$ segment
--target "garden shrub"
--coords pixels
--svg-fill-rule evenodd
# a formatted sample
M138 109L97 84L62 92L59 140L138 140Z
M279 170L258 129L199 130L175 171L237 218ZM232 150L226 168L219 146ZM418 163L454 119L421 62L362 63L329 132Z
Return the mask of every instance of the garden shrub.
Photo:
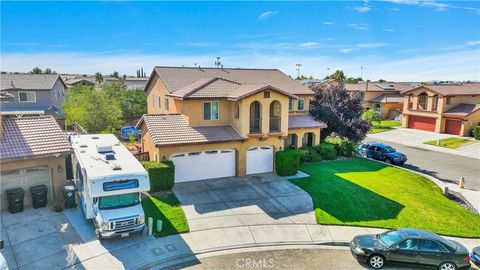
M315 147L316 150L320 156L322 160L333 160L337 159L337 150L335 144L330 143L326 142L323 142Z
M323 160L321 158L315 149L311 147L302 147L299 149L300 153L300 158L301 162L315 162Z
M173 162L169 161L156 162L154 161L145 161L141 162L144 167L147 171L149 175L150 183L150 192L164 191L168 191L172 189L174 185L175 173L175 168Z
M473 129L473 135L475 139L476 140L480 140L480 126L475 126Z
M299 150L293 149L286 149L283 151L279 151L275 153L275 165L277 174L281 176L286 176L295 175L299 169L300 161L300 154Z
M356 145L357 144L353 142L345 139L341 139L340 137L329 137L325 139L326 144L327 143L334 144L336 151L338 156L353 157L355 152Z

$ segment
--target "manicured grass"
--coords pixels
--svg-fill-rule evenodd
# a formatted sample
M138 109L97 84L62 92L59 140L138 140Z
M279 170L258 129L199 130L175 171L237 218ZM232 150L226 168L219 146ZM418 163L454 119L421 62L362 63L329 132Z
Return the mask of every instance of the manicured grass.
M422 229L446 235L469 237L480 237L480 216L468 211L458 204L446 198L442 193L439 187L429 180L423 177L407 171L365 159L358 158L351 160L324 161L316 163L302 164L300 169L312 177L290 180L295 184L310 194L313 199L317 223L324 224L347 225L386 228L408 227Z
M450 138L441 139L439 142L439 144L437 144L437 140L433 140L424 142L424 144L432 145L447 148L457 148L461 146L466 144L471 143L469 140L461 138L454 137L450 137Z
M370 130L369 133L372 134L388 131L393 130L395 126L396 127L401 126L401 122L400 121L388 120L383 120L379 122L373 122Z
M188 232L189 228L187 220L178 200L172 191L168 193L160 193L146 196L142 200L142 204L146 217L146 223L149 217L152 217L154 221L153 231L153 235L157 237L178 234ZM156 223L160 218L163 222L163 227L160 233L156 231Z

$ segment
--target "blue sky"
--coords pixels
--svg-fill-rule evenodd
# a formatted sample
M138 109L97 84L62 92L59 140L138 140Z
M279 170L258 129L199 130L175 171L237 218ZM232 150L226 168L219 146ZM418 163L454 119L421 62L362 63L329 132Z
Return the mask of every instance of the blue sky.
M350 76L360 76L360 67L364 66L364 77L370 79L383 79L407 81L441 79L464 80L480 80L480 2L454 1L449 2L410 0L390 0L386 1L265 2L41 2L1 2L1 71L29 71L35 66L43 68L49 67L61 73L92 73L99 71L108 74L116 70L123 74L133 74L141 67L148 71L155 65L213 66L216 56L222 57L222 63L227 67L278 68L290 75L296 76L295 64L302 63L301 73L308 76L322 77L336 69L342 69Z

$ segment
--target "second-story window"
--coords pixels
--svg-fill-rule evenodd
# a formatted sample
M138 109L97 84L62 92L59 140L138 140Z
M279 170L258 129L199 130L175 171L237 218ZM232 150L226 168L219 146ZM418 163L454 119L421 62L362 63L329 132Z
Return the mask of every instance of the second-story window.
M447 97L446 100L446 105L450 105L451 101L451 97Z
M303 99L299 99L298 102L298 109L299 111L303 111L305 106L305 100Z
M408 98L408 109L412 109L413 107L413 95L409 95Z
M294 100L295 99L291 98L289 100L289 111L293 111L294 109Z
M205 102L204 105L204 120L218 120L219 118L219 104L216 100L215 102Z
M167 97L165 97L165 110L168 111L169 111L169 98Z
M161 98L159 95L158 100L158 108L161 108Z
M433 95L432 102L432 111L436 111L438 106L438 97L436 94L434 97Z
M239 118L239 105L237 102L235 105L234 116L234 118Z
M418 96L418 109L421 110L425 110L427 109L428 95L425 93L423 93Z
M18 92L19 103L20 102L36 102L36 93L32 91L24 91L22 92Z

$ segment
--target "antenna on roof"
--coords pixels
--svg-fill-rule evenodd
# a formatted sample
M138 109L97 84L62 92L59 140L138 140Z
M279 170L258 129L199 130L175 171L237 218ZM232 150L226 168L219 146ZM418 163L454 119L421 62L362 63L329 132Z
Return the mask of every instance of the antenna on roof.
M221 61L221 57L216 57L215 65L217 69L218 68L222 66Z
M296 68L297 66L296 70L298 74L297 78L300 78L300 66L301 68L302 64L296 64Z

